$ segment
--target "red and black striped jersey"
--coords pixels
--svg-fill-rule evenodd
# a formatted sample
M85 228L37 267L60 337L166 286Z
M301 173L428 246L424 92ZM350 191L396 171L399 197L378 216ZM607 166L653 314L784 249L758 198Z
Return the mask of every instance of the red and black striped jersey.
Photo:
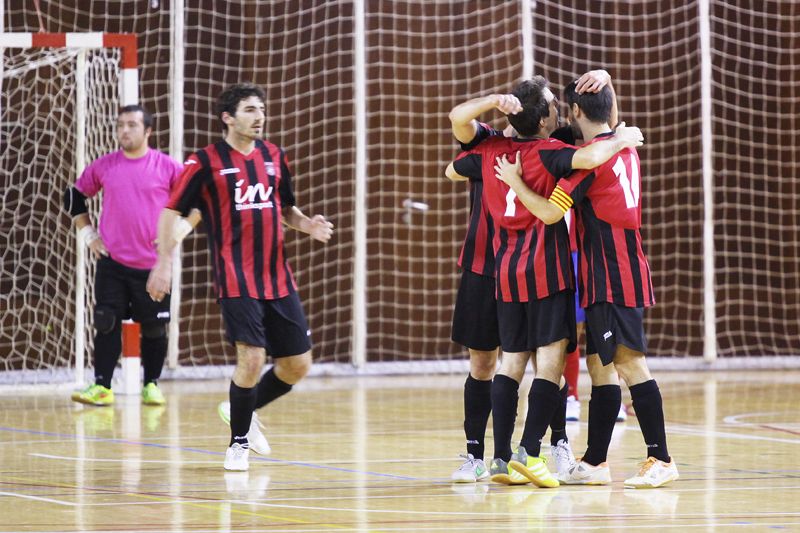
M470 210L469 224L459 257L458 263L459 267L481 275L494 277L494 252L492 242L494 231L493 223L483 201L483 193L482 170L480 166L465 162L457 172L463 176L469 178ZM490 136L501 135L501 131L491 128L488 124L481 123L474 139L468 144L461 143L462 152L456 159L464 157L469 150Z
M483 276L495 277L494 251L492 242L494 231L493 223L483 200L483 185L480 165L475 164L474 158L467 158L464 162L459 161L467 156L469 152L461 152L453 165L459 174L469 178L470 188L470 217L467 231L459 257L458 264L461 268Z
M649 264L643 249L641 236L640 161L635 149L629 148L621 151L605 163L590 171L579 171L560 181L548 200L565 211L572 207L577 216L577 237L579 252L579 288L583 308L598 302L608 302L627 307L649 307L655 303ZM609 137L611 133L598 136L589 143L601 142Z
M266 300L282 298L297 288L285 255L281 211L295 204L290 171L283 150L270 142L257 140L253 151L245 156L223 140L204 148L191 155L185 163L185 169L166 207L186 215L194 206L200 209L207 229L210 254L218 298L231 298L243 296Z
M545 197L549 196L555 186L556 180L570 173L574 148L554 139L516 139L494 136L483 141L457 161L456 171L460 173L468 165L481 167L484 182L483 200L495 226L493 242L498 299L507 302L523 302L545 298L560 291L574 287L568 231L564 221L548 226L529 212L507 185L496 178L494 169L496 157L506 154L513 160L517 151L521 152L524 181L532 190Z

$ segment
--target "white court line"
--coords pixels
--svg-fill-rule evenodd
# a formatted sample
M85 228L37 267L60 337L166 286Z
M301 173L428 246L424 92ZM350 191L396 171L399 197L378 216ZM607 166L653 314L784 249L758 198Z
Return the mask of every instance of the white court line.
M455 466L457 461L451 456L444 458L400 459L380 459L359 461L355 460L308 460L303 462L311 464L341 464L343 465L361 463L379 463L383 464L400 463L443 462L452 461ZM174 464L173 460L130 459L108 458L88 458L37 453L29 453L28 455L42 458L60 460L66 460L80 462L109 462L124 463L128 462L135 463L163 463ZM181 460L181 464L219 464L220 460L199 461L201 460ZM292 461L274 458L274 465L277 466L294 466L291 462L286 463L282 461ZM273 464L269 457L262 460L252 455L250 459L259 462L268 462Z
M72 502L67 502L59 500L28 495L10 492L0 492L0 496L5 496L16 497L26 499L45 502L65 506L72 506L74 507L78 505Z
M794 439L779 438L759 435L750 435L738 433L734 433L719 431L711 431L697 427L670 424L666 426L667 436L672 433L696 436L712 437L745 440L751 440L772 442L794 444L800 444L800 438ZM639 427L625 427L626 431L633 431L640 432Z

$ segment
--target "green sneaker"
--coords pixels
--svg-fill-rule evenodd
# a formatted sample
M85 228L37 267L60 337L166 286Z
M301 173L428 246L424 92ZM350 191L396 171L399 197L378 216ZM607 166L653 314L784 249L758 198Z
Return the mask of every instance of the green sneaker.
M509 468L522 475L539 488L554 488L559 486L559 481L551 474L546 465L546 459L540 456L538 457L529 456L523 446L519 446L517 452L513 454L508 464Z
M112 390L101 385L93 384L82 390L74 392L71 397L72 400L81 403L99 406L106 406L114 404L114 394Z
M507 485L522 485L530 483L530 480L521 474L511 469L508 463L499 458L494 458L490 466L490 479L492 482Z
M165 404L165 397L158 387L154 382L151 382L142 388L142 403L145 405L154 405L156 406Z

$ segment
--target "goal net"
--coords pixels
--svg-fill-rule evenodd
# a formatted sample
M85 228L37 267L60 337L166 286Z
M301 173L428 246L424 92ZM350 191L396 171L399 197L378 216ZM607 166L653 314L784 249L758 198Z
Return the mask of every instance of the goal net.
M165 118L172 102L183 116L183 156L221 138L212 110L215 97L230 84L249 80L267 89L267 137L287 150L299 206L308 214L325 213L337 227L333 240L326 246L287 230L288 252L313 333L315 361L350 365L353 355L354 284L361 266L356 263L356 218L366 216L365 321L368 363L445 362L463 357L464 350L450 342L450 321L458 275L455 263L467 224L468 198L465 186L446 181L442 170L457 153L446 115L455 103L492 92L508 92L524 73L526 64L549 79L557 94L573 77L592 68L607 68L614 78L624 120L643 129L647 143L642 149L644 238L653 273L657 304L645 317L651 355L662 357L702 356L704 348L704 265L713 260L716 345L720 359L769 364L765 356L800 355L799 232L798 145L800 25L794 1L779 0L751 9L741 2L710 2L712 206L704 204L699 2L590 2L579 6L553 0L494 2L423 1L225 2L213 8L189 2L180 16L183 63L173 69L175 22L170 3L110 1L82 3L80 10L45 2L42 19L49 31L133 31L139 35L142 103L156 113L155 145L166 152L171 125ZM8 369L68 364L72 339L44 333L43 316L69 315L69 301L54 289L46 298L21 295L20 288L57 287L68 293L70 274L45 270L70 253L67 219L59 213L58 194L21 195L19 187L3 183L3 305L21 312L4 313L0 357ZM201 230L185 240L178 363L184 369L231 364L235 358L223 335L219 309L213 297L205 236ZM4 179L35 187L26 177L51 157L61 171L54 192L75 178L65 138L39 119L51 151L26 156L29 144L21 139L3 155ZM29 101L48 101L38 90L69 91L68 76L52 69L14 90L22 111ZM26 32L36 13L27 4L6 12L7 29ZM706 208L713 209L714 254L704 258L703 221ZM25 229L19 209L52 220L53 232ZM54 101L51 122L70 131L71 104ZM181 72L182 101L171 102L170 75ZM356 94L363 77L364 130L358 129ZM57 231L55 253L39 247ZM366 68L360 73L355 53L362 44ZM7 136L6 83L4 75L3 136ZM356 203L357 188L366 187L365 204ZM357 152L364 144L367 160L359 167ZM488 113L485 119L500 127L502 118ZM33 110L21 122L34 128ZM360 29L358 6L363 6L363 34Z
M81 165L116 148L114 127L119 99L120 50L109 48L90 50L75 48L22 48L3 41L1 141L0 166L3 192L0 201L0 254L2 258L2 276L0 280L0 382L74 381L76 362L76 323L91 351L91 307L93 299L93 261L85 262L87 288L76 293L76 241L69 217L62 210L62 194L66 187L74 184ZM99 199L92 199L90 211L99 212ZM76 83L77 72L84 78Z

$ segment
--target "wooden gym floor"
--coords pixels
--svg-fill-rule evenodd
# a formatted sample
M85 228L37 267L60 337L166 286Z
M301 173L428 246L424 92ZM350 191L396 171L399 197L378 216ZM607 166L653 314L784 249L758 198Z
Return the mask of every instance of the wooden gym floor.
M307 379L288 396L261 411L273 452L268 458L252 457L249 473L225 473L221 467L229 432L216 415L216 404L227 397L227 382L164 382L169 404L162 408L140 406L138 398L118 396L115 407L93 408L71 403L68 391L2 392L3 409L0 413L0 531L189 531L193 532L472 531L637 531L655 527L663 531L800 530L800 372L658 373L665 404L670 451L678 463L682 479L668 487L650 491L623 489L622 480L634 473L645 452L635 417L616 426L609 457L614 484L604 487L563 487L553 490L487 484L453 485L448 481L463 452L462 411L463 376L421 376ZM585 448L589 384L586 374L580 376L584 395L582 419L568 428L576 455ZM523 416L518 417L516 439L520 436ZM486 456L493 451L490 428Z

